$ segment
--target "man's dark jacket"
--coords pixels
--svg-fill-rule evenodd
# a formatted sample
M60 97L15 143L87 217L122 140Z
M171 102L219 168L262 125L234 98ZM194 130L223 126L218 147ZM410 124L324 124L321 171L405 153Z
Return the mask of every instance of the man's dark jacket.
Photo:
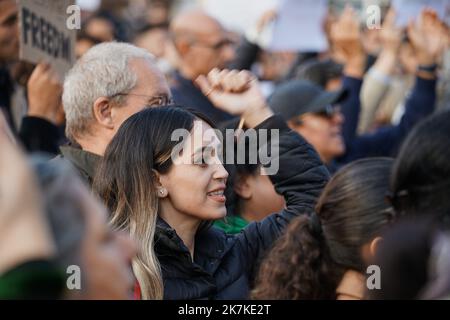
M175 103L181 106L196 110L207 116L210 119L217 125L233 118L231 115L215 107L210 101L192 81L183 77L179 72L175 72L173 82L171 86L171 92Z

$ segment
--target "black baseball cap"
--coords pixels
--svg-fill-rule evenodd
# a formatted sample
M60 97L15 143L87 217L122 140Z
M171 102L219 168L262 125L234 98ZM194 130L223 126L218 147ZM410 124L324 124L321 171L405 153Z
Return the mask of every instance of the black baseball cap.
M347 96L347 91L343 89L337 91L329 92L324 90L319 86L305 80L293 80L278 86L270 97L268 103L274 113L281 115L286 121L303 114L308 113L316 113L327 112L330 106L342 102Z
M311 82L322 87L325 87L328 81L337 78L341 78L343 74L343 65L337 63L332 60L318 61L320 60L311 59L298 67L295 75L295 79L300 80L306 80Z

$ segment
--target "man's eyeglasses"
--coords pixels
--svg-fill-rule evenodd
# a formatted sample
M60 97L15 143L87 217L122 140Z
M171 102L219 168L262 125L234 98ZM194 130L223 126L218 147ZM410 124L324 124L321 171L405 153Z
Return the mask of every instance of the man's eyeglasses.
M110 98L113 98L119 96L134 96L147 98L147 100L146 104L150 106L157 106L172 105L175 103L174 102L171 97L170 97L166 95L156 96L151 96L138 94L126 93L117 93Z

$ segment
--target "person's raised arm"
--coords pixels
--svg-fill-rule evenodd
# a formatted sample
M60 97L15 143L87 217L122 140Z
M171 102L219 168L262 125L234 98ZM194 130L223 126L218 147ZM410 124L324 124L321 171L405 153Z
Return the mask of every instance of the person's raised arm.
M359 118L360 106L360 93L367 57L364 51L359 21L356 12L350 7L346 7L344 11L337 21L332 25L330 34L332 46L344 65L343 87L347 90L348 95L341 105L342 113L345 119L342 130L342 134L346 145L350 144L353 140L355 136Z
M379 129L375 133L361 136L354 140L354 143L348 147L348 151L344 162L352 161L362 157L377 156L393 156L403 139L418 122L432 113L435 107L436 99L437 64L443 51L445 43L443 38L444 32L442 25L437 16L436 12L426 9L421 14L417 21L411 22L408 27L408 35L415 52L419 65L416 74L416 79L414 87L411 94L406 101L405 113L398 125Z
M196 79L196 83L202 91L211 101L216 107L233 115L241 117L248 128L254 128L265 120L273 116L273 112L269 107L259 87L256 77L248 71L226 70L219 71L218 69L214 69L206 76L201 76Z
M55 70L48 63L41 63L37 65L30 78L27 85L28 93L28 110L27 115L23 118L19 134L20 138L26 149L30 152L38 151L53 154L58 154L58 142L61 138L57 125L59 125L63 116L62 101L61 102L62 90L62 86L61 81Z
M219 106L228 112L242 117L247 127L256 129L258 136L261 131L269 132L266 146L270 148L270 154L269 161L263 163L263 170L267 173L277 192L285 197L286 207L281 212L273 214L260 222L250 224L238 237L240 247L241 259L248 268L247 272L251 275L257 260L274 242L293 218L302 214L309 214L314 208L317 199L329 178L329 173L321 161L317 153L301 136L288 128L285 122L268 108L260 90L257 82L248 72L232 72L226 70L221 72L215 71L207 77L199 78L198 84L215 105ZM263 144L258 147L265 147Z
M364 133L368 131L373 124L377 110L389 89L391 82L391 78L398 62L398 55L403 35L403 29L395 25L396 15L395 11L391 7L386 16L382 27L379 32L382 46L382 49L375 63L364 78L360 96L361 102L361 112L359 118L358 133Z

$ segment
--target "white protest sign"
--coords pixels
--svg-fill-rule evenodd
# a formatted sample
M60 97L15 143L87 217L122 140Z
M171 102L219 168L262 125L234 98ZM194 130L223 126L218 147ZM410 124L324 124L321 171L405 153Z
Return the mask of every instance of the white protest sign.
M74 3L70 0L19 0L20 48L20 59L33 63L37 63L44 60L51 64L63 79L64 75L70 68L73 64L75 60L75 52L76 30L69 29L67 22L69 16L67 13L68 8Z
M219 20L227 29L243 33L254 25L261 16L267 11L276 8L279 0L202 0L200 3L201 7L210 15Z
M393 0L392 5L395 9L397 13L397 21L398 25L403 26L407 25L411 18L417 18L420 14L423 8L428 7L432 8L438 13L439 17L449 25L450 25L450 0Z
M93 12L100 8L101 2L101 0L76 0L76 5L78 5L81 9L82 10Z
M279 8L277 19L274 26L272 42L269 48L274 51L282 51L319 52L327 50L327 42L323 28L323 22L326 16L328 0L284 0L281 4Z

